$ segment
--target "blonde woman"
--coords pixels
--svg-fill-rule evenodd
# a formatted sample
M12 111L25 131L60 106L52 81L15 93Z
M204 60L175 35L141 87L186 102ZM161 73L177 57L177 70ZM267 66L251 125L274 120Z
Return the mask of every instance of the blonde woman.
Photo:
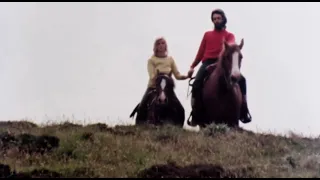
M145 121L147 117L147 107L146 107L150 96L149 96L154 88L155 88L154 79L157 73L157 72L162 73L169 75L173 74L176 80L185 80L189 78L187 75L182 75L179 71L173 57L168 55L168 46L166 41L165 38L161 37L155 40L153 48L153 55L148 59L147 66L147 70L149 75L149 79L146 92L145 93L140 103L134 110L130 116L131 117L133 117L134 113L138 110L137 121ZM184 112L184 108L182 106L175 93L174 92L173 98L176 98L178 105L183 111Z

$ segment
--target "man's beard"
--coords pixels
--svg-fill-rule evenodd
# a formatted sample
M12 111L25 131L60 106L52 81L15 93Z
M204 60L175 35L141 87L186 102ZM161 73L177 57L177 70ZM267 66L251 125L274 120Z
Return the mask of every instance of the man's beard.
M222 30L225 26L223 22L219 23L214 24L215 29L220 30Z

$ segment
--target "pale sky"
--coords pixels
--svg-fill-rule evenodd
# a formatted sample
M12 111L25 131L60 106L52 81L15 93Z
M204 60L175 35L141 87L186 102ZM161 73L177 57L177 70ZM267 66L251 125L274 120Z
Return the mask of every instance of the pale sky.
M128 118L132 110L141 99L147 85L147 60L152 54L153 43L156 37L163 36L167 39L170 55L174 57L180 71L186 73L197 52L203 33L213 27L210 18L211 11L216 8L222 8L226 13L228 20L227 29L235 34L237 42L244 37L242 72L247 79L248 101L253 119L252 123L240 126L250 130L282 133L291 130L308 135L320 135L320 123L317 112L320 107L320 87L317 83L319 78L319 54L320 26L318 20L320 16L320 3L229 3L205 2L161 3L54 3L0 3L0 86L0 120L8 120L31 119L38 123L43 122L49 119L58 121L63 117L89 122L104 122L109 124L126 123L132 124L134 120ZM190 112L190 96L187 100L188 80L177 82L176 92L186 111L186 118Z

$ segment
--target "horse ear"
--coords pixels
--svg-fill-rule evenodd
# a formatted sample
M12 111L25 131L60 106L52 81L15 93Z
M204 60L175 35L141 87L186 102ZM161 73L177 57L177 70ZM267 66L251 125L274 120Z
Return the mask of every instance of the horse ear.
M242 38L240 43L239 48L242 49L244 44L244 39Z
M159 69L157 69L156 74L158 75L160 73Z
M169 75L171 78L172 74L172 71L170 71Z

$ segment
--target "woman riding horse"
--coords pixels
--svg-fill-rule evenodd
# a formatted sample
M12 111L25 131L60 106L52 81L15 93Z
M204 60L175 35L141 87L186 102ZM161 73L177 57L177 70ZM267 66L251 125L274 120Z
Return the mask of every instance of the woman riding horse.
M181 75L172 56L168 56L168 49L166 40L162 37L155 39L153 50L154 54L150 57L147 63L147 68L149 76L149 80L147 89L139 105L138 106L137 111L138 113L136 119L137 123L146 121L148 111L147 106L149 101L152 93L155 88L155 83L154 78L156 77L157 73L157 72L171 76L171 74L173 74L177 80L185 80L189 78L189 77L185 75ZM178 108L178 112L179 112L183 113L183 116L181 113L181 117L184 117L184 108L178 99L175 93L173 93L173 99L176 103L176 107Z

